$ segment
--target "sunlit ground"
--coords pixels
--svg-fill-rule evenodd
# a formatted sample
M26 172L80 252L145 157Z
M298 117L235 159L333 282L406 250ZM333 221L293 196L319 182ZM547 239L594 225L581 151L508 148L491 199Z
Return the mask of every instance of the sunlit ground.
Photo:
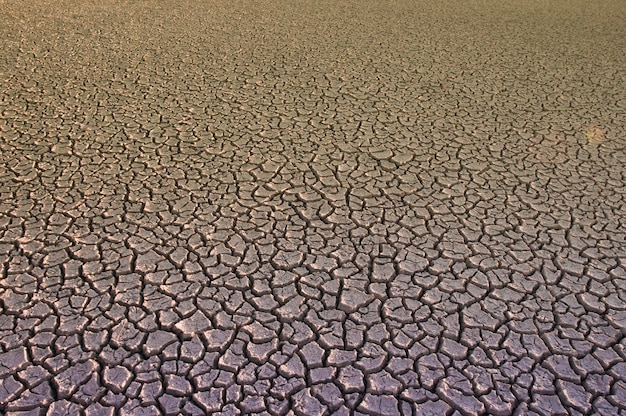
M177 415L181 414L264 415L617 415L626 413L626 163L624 127L626 123L626 3L620 0L438 1L102 1L0 0L0 415Z

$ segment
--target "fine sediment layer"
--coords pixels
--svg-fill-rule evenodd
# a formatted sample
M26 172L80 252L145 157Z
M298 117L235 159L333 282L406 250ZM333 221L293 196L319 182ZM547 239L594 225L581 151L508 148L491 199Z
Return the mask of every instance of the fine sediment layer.
M622 1L283 1L0 1L0 413L10 415L294 414L299 415L617 415L626 413L626 135L626 4Z

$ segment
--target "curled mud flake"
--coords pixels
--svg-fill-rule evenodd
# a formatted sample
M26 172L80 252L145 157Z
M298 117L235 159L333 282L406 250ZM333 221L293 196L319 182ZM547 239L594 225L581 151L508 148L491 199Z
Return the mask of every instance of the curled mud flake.
M584 133L587 140L590 144L597 145L602 144L605 140L605 129L601 126L597 125L593 125L586 128Z

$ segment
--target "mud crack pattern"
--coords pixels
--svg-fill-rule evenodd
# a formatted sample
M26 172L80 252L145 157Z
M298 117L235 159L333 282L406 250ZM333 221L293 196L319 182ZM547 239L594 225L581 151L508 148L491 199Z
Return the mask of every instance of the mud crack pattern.
M617 415L626 413L626 280L625 93L626 7L622 1L344 1L28 1L0 0L0 413L11 415L199 415L203 414L324 415Z

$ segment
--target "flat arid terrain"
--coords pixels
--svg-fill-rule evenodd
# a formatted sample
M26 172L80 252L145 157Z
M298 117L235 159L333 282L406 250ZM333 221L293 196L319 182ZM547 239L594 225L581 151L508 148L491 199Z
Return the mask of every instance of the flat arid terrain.
M292 0L84 0L0 0L0 415L382 415L626 415L626 3L621 0Z

